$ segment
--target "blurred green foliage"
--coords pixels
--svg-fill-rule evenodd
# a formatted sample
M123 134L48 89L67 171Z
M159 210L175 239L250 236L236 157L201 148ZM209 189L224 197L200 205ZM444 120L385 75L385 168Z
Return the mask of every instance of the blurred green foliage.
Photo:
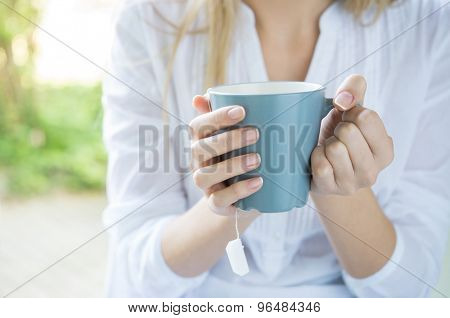
M100 122L101 116L100 96L101 92L99 85L90 87L72 85L63 87L38 84L33 81L33 58L35 50L34 38L35 26L9 9L13 8L31 20L36 21L39 17L36 1L24 0L3 0L10 8L0 5L0 195L5 196L19 195L24 196L41 193L54 188L62 188L74 190L99 189L104 187L104 174L106 158L101 142Z
M0 170L5 180L4 192L8 195L30 195L44 192L54 188L63 188L73 190L103 189L104 185L106 157L101 140L101 110L100 101L101 91L100 86L89 87L81 86L73 86L57 87L45 85L35 86L34 103L36 117L34 126L23 124L15 126L13 134L7 135L0 139Z
M35 2L27 0L4 0L0 6L0 133L5 133L14 128L17 122L27 122L33 125L34 115L33 100L32 96L33 90L33 80L32 76L33 66L33 57L35 52L34 37L35 26L12 10L19 12L28 18L34 20L38 18L38 10L33 3Z

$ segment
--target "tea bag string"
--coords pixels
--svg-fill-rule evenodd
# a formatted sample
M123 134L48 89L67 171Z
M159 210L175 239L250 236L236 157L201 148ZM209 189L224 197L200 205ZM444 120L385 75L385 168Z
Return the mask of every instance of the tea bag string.
M235 211L235 228L237 239L239 239L240 238L238 226L238 208L236 208Z

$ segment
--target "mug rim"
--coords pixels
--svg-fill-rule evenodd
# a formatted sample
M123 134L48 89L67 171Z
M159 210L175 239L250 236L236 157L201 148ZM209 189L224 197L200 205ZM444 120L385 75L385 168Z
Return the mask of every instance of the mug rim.
M323 85L317 83L302 81L264 81L260 82L249 82L230 84L221 85L209 88L206 92L209 94L231 96L253 96L276 95L290 95L295 94L310 93L319 91L325 89ZM298 85L303 86L304 89L296 89L293 87L289 90L284 91L278 88L279 91L265 92L256 92L254 87L254 92L249 93L245 91L233 91L233 89L239 87L252 86L271 85L275 85L273 84L279 85L281 84L293 86ZM232 89L228 91L226 89Z

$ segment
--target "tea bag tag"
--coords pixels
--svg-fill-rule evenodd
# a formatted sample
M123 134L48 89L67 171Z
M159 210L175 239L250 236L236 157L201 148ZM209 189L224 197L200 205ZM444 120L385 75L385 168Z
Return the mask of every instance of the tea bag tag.
M235 240L228 242L226 249L227 255L233 272L238 275L242 276L247 274L249 271L248 263L244 251L244 247L240 239L239 234L237 223L237 214L238 212L236 208L235 221L235 225L237 236Z

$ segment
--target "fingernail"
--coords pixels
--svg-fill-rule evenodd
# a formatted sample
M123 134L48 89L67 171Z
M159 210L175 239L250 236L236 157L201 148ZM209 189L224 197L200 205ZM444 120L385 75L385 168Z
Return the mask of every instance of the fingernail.
M193 105L194 104L197 98L202 97L199 95L195 95L192 100Z
M228 116L232 119L238 119L243 117L244 115L244 111L243 107L237 106L239 107L235 107L228 111Z
M261 177L257 177L259 178L252 179L248 181L248 188L251 189L255 189L259 188L262 184L263 183L263 179Z
M258 164L260 159L258 154L254 154L246 157L246 163L247 167L251 167L256 165Z
M253 128L249 128L251 129L246 129L244 132L245 139L247 143L250 143L256 141L258 138L258 130Z
M354 98L352 94L346 91L342 91L335 97L334 102L343 109L345 110L349 108L350 107L352 103Z

